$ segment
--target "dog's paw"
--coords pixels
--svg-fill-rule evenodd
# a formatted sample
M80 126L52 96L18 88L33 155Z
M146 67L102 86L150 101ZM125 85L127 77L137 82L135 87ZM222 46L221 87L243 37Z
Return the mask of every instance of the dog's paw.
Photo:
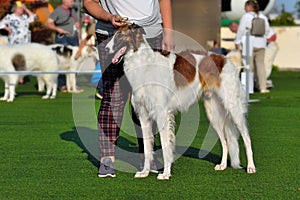
M42 99L49 99L49 95L44 95L43 97L42 95Z
M149 171L142 171L140 172L136 172L135 176L133 177L136 178L144 178L148 176L149 175Z
M50 96L50 99L55 99L57 97L55 96Z
M247 173L250 174L256 173L256 168L253 166L248 166L247 169Z
M0 101L7 101L7 98L6 97L2 97L1 96Z
M222 171L226 169L228 167L225 165L219 164L215 166L214 170L218 171Z
M7 99L7 102L13 102L15 100L13 99Z
M162 173L164 174L158 174L157 179L158 180L169 180L169 179L171 176L171 174L166 174Z

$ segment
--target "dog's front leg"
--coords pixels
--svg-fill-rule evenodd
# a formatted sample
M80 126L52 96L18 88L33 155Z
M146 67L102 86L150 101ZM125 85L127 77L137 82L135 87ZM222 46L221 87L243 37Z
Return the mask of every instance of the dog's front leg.
M16 83L10 83L9 86L9 93L8 97L7 102L13 102L15 97L15 87Z
M163 153L164 166L164 170L163 173L158 175L157 178L159 180L167 180L170 178L171 174L171 166L173 162L174 158L175 144L175 126L174 115L170 112L169 111L166 115L162 114L161 119L160 117L157 121L158 125L160 128L160 135Z
M5 79L5 83L4 96L0 98L1 101L7 101L9 93L9 81L6 77Z
M141 117L140 116L140 121L142 129L144 146L144 156L145 158L144 163L144 167L142 171L135 174L135 178L143 178L148 176L150 171L150 165L153 159L153 149L154 139L152 131L152 124L150 119L148 118L144 119Z
M66 87L68 92L73 92L71 91L75 89L73 87L72 89L71 82L71 74L66 74Z
M15 88L18 81L19 76L17 75L11 75L9 78L8 82L9 82L8 88L9 88L8 96L7 101L8 102L13 102L15 97Z

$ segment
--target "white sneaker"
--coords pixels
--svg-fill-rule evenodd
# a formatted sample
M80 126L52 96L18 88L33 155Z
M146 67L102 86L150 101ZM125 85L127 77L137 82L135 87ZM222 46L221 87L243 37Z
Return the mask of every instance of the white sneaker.
M265 93L269 93L270 91L267 89L263 89L259 92L263 94Z

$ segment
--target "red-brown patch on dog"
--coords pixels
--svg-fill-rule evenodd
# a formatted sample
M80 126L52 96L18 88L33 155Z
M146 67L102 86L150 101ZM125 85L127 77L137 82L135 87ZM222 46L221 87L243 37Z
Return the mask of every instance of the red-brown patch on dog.
M223 57L221 55L217 55L213 54L209 56L205 56L201 61L198 67L199 72L199 76L201 84L204 90L206 90L209 88L219 88L221 83L220 74L224 65L225 62Z
M176 87L181 88L179 87L183 87L194 81L194 80L196 76L196 70L195 65L196 67L196 61L194 57L191 53L187 51L184 51L177 54L176 55L176 60L174 64L174 79Z
M210 56L214 62L217 67L219 71L219 73L221 73L223 68L225 64L225 60L223 56L221 55L215 54L211 54Z

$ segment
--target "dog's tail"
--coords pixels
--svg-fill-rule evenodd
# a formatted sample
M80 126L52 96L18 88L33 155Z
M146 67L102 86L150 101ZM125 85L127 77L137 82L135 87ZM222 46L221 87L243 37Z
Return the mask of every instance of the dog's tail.
M226 118L225 116L224 127L225 136L227 140L227 144L231 162L231 166L234 168L241 168L240 166L239 149L239 145L238 140L239 136L239 132L236 127L231 118L230 115L227 114Z

